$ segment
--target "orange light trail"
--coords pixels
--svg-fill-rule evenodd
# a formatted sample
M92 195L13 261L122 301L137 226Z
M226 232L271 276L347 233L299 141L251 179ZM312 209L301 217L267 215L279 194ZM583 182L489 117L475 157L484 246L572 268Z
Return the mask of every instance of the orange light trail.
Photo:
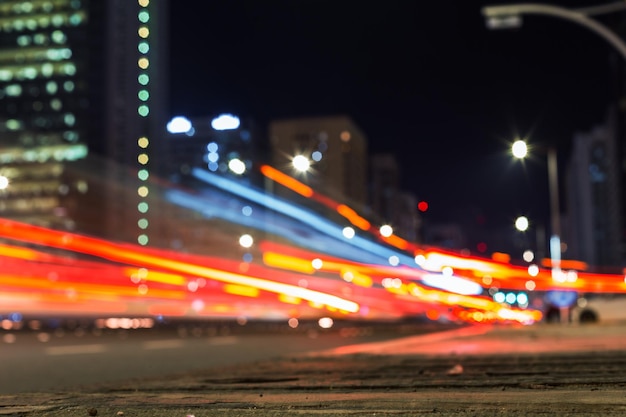
M132 250L130 245L118 245L98 239L62 232L56 231L3 219L0 223L0 232L15 239L24 240L94 255L118 262L123 262L172 271L202 277L233 284L238 284L253 287L271 292L284 294L304 299L316 303L353 313L359 310L358 303L333 295L311 290L296 286L198 265L142 253L139 248Z

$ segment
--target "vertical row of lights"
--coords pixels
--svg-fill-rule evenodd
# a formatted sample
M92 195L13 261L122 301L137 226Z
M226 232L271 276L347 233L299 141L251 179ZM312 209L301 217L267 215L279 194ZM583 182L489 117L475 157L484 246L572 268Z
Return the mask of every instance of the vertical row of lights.
M147 71L150 64L148 54L150 49L149 38L150 32L148 23L150 19L150 14L147 8L150 0L138 0L139 8L138 17L138 42L137 47L139 55L137 63L138 67L138 105L137 109L138 115L142 118L147 117L150 109L148 104L149 96L148 85L150 81L149 75ZM143 136L138 139L138 155L137 159L139 164L138 177L140 182L137 191L140 200L137 207L139 214L138 219L138 223L139 232L137 238L137 242L141 245L147 245L149 241L147 231L149 224L147 217L149 206L146 199L149 193L149 189L146 182L149 176L148 165L149 160L148 149L150 143L148 137Z

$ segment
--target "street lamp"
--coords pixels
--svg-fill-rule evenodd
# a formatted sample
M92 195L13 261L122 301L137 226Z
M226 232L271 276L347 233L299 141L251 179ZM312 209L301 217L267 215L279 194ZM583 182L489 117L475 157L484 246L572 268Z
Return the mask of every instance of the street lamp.
M518 231L523 232L527 231L529 227L529 222L527 217L524 216L520 216L516 218L515 222L515 226Z
M574 10L551 5L537 4L524 4L502 5L487 6L482 9L482 13L486 20L487 27L491 29L496 29L516 27L521 26L521 16L525 14L531 14L546 15L568 20L583 26L589 29L602 37L618 50L624 59L626 59L626 43L606 26L588 16L603 14L622 10L626 10L626 3L620 2L605 5Z
M551 233L550 242L550 253L552 273L552 279L560 281L562 276L560 267L561 261L561 245L560 236L561 236L558 180L557 154L555 148L551 146L547 148L547 157L549 184L550 208ZM525 141L521 140L516 140L513 144L511 150L514 156L519 159L524 159L527 155L527 151L528 147Z
M521 140L516 140L513 144L511 149L512 151L513 156L519 159L522 159L526 157L528 152L528 147L525 141Z
M587 28L599 35L615 47L622 57L626 60L626 43L608 28L599 22L588 16L626 10L626 2L621 2L574 10L551 5L533 4L498 5L483 7L482 12L486 19L487 28L496 29L521 26L521 16L525 14L535 14L551 16L571 21ZM556 156L554 149L548 149L548 166L550 187L552 235L550 241L550 249L552 261L552 273L553 279L562 280L562 275L560 269L560 224L558 202ZM570 296L571 292L554 292L558 299L567 294L566 300L557 300L561 310L561 320L567 322L569 318L569 309L566 305L571 304Z
M306 156L302 155L297 155L293 157L292 162L293 167L298 171L298 172L303 173L307 172L310 168L311 164L311 162Z

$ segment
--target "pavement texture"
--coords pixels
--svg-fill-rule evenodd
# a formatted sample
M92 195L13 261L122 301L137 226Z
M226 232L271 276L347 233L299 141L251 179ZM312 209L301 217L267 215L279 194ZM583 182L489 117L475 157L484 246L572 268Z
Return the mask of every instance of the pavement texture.
M345 416L366 415L375 416L622 416L626 415L626 325L539 325L523 327L477 326L371 344L348 346L332 350L192 373L88 387L78 392L37 393L0 396L0 415L33 416L181 416Z

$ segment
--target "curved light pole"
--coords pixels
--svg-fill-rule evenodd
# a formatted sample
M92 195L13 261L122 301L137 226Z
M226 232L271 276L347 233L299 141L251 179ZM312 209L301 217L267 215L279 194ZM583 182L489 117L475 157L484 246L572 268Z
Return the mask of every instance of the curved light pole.
M494 29L521 26L521 16L525 14L530 14L547 15L571 21L583 26L599 35L617 49L624 59L626 59L626 44L623 40L607 27L599 22L589 17L589 15L599 14L622 10L626 10L626 3L621 2L583 9L573 10L557 6L540 4L524 4L502 5L487 6L482 9L482 13L487 20L487 25L490 29Z

